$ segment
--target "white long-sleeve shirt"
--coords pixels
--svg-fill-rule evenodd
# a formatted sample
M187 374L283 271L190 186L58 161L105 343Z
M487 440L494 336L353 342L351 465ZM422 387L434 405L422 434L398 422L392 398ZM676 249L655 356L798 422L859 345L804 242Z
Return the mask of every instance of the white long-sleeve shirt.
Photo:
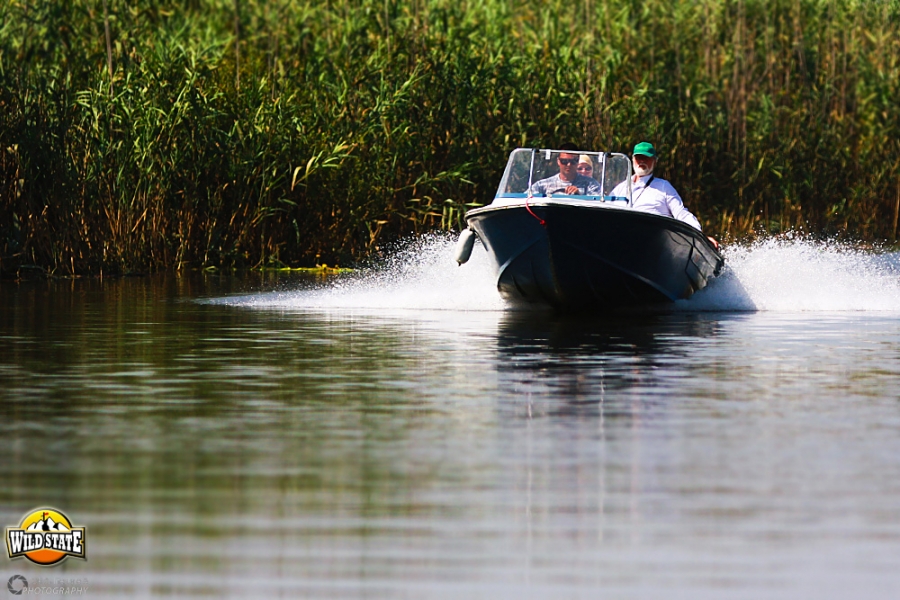
M673 186L667 181L651 174L640 178L632 185L632 207L640 211L672 217L693 226L698 230L702 230L698 220L684 205L680 196ZM627 196L627 180L617 186L612 192L612 196Z

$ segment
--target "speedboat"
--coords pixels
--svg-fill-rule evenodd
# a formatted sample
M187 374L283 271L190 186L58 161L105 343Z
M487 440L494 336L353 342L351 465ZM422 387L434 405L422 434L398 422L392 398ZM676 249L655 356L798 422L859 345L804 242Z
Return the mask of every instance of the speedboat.
M597 309L623 309L670 303L688 297L706 286L708 280L720 273L725 260L705 235L687 223L668 217L633 209L631 193L632 169L630 158L619 153L520 148L512 151L495 197L489 205L469 210L465 216L467 226L457 243L456 258L460 265L468 259L477 238L491 258L500 295L512 304L548 307L563 312ZM543 183L560 172L557 158L563 153L589 158L593 167L592 183L575 189L552 189Z

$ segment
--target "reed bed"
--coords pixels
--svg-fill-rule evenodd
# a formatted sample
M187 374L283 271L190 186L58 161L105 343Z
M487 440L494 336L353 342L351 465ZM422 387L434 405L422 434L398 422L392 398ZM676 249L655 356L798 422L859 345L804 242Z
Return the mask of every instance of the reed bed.
M651 140L661 149L661 174L675 184L708 232L730 240L795 231L875 242L896 242L900 196L900 6L897 0L580 0L576 2L501 0L256 0L104 0L10 1L0 5L0 271L9 274L31 265L53 274L120 273L190 267L346 265L373 253L398 236L440 228L457 229L467 208L490 201L509 150L519 146L553 146L569 139L584 147L628 152L635 141Z

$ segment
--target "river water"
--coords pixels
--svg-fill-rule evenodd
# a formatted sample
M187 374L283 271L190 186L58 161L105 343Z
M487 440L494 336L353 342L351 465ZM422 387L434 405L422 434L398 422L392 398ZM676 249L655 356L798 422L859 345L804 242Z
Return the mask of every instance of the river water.
M872 255L843 246L791 240L727 249L728 270L701 293L665 312L571 317L506 310L492 286L487 262L477 250L469 265L455 267L450 240L427 237L393 254L383 265L346 277L319 279L287 274L198 274L0 284L0 514L4 527L16 527L31 510L52 506L86 529L87 560L70 558L54 568L3 558L2 581L19 573L34 584L80 579L88 597L350 598L897 598L900 588L900 265L897 254Z

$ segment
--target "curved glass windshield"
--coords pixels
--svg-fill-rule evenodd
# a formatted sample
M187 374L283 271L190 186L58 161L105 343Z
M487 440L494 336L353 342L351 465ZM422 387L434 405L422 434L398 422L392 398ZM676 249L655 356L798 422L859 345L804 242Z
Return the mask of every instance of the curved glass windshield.
M627 156L617 153L590 152L520 148L512 152L496 195L497 198L552 197L630 202L631 194L630 178L631 164Z

